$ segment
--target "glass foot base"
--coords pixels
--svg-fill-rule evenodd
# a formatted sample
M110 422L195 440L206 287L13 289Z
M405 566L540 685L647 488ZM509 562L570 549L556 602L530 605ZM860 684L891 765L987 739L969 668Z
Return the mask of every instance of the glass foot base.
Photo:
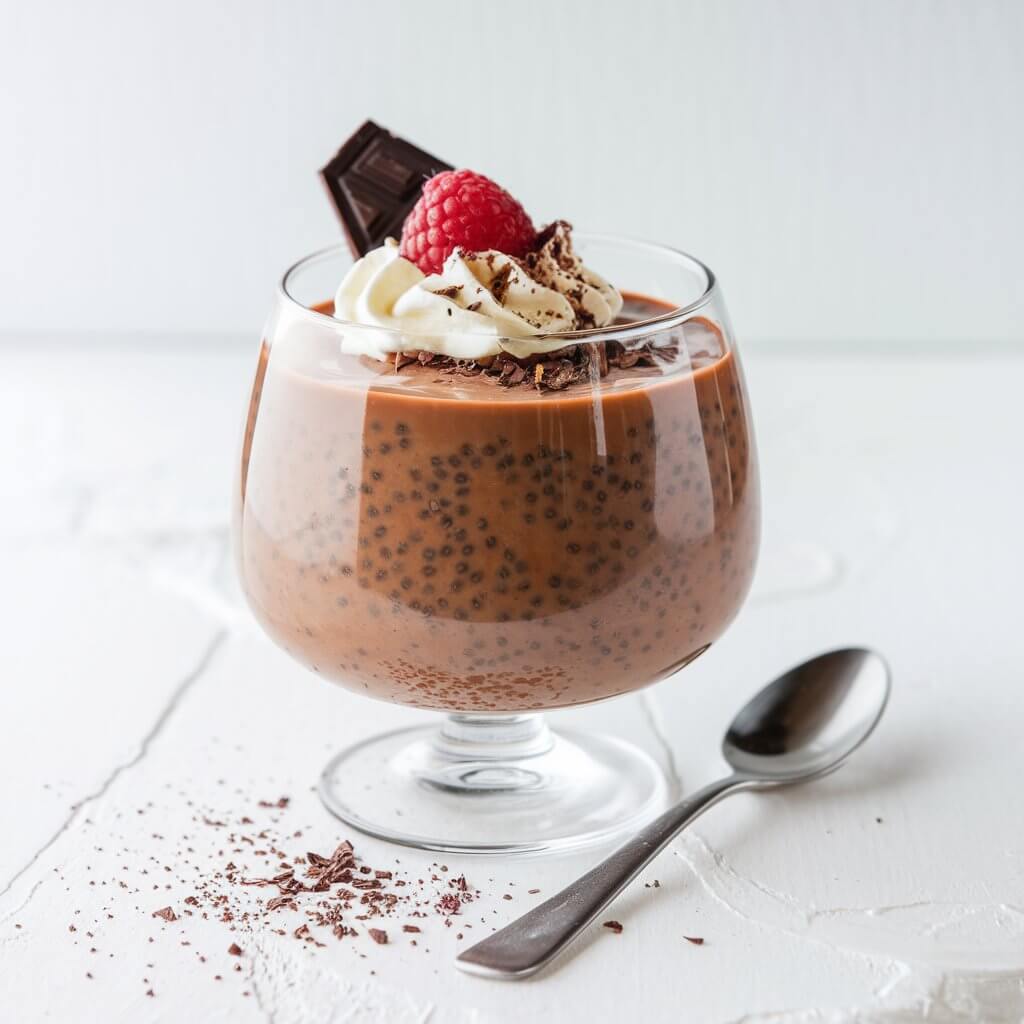
M664 809L669 795L666 779L657 764L641 750L611 737L565 730L551 732L538 716L518 716L496 719L454 715L445 726L414 727L380 735L342 751L329 762L320 779L319 794L327 809L362 832L404 845L452 853L521 853L568 849L612 839L620 833L638 827Z

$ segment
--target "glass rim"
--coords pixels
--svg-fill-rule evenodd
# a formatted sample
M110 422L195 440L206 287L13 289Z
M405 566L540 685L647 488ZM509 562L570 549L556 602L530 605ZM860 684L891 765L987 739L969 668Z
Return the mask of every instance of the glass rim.
M580 330L515 337L477 331L458 331L460 336L485 338L493 342L496 337L515 341L565 339L567 345L610 339L642 337L654 331L678 328L696 312L711 303L719 290L715 273L703 262L685 251L657 243L612 233L578 232L575 236L582 242L591 241L623 245L670 258L696 271L703 277L704 287L700 296L688 303L647 319L620 325L613 324ZM383 333L406 339L433 336L437 332L419 332L348 321L316 310L304 304L290 290L290 279L305 268L340 252L348 254L348 244L342 240L314 251L291 264L280 278L277 287L278 298L294 311L313 322L337 329Z

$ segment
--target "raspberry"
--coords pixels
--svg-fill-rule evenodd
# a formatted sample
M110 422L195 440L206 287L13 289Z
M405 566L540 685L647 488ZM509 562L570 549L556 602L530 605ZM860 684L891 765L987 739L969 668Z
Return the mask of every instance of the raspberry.
M461 247L471 251L496 250L511 256L522 256L533 243L536 233L528 214L516 199L490 179L469 170L440 172L424 184L421 196L404 222L399 253L415 264L426 274L439 273L445 260L455 248Z

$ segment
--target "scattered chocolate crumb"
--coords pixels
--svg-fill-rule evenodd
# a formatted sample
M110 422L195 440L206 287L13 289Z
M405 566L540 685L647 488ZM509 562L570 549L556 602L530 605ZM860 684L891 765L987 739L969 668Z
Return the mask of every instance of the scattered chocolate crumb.
M445 893L435 907L438 912L444 914L455 914L459 912L461 908L461 901L459 897L453 893Z
M330 856L287 848L289 842L302 838L302 830L275 827L289 802L284 796L276 801L257 801L269 818L259 824L235 811L220 818L208 809L194 811L194 827L215 826L218 832L203 832L201 842L187 832L165 858L155 848L145 865L138 868L138 887L131 886L131 868L122 864L118 869L129 880L96 878L97 886L120 880L124 889L138 894L168 870L191 889L181 894L181 915L170 905L151 912L140 906L135 912L187 926L192 919L223 923L229 930L263 928L271 934L299 941L311 949L325 946L331 938L356 941L363 932L376 944L389 944L389 935L399 929L409 937L406 943L430 953L430 949L416 943L423 926L409 922L438 913L447 928L463 923L459 935L471 926L462 915L479 894L462 873L449 873L448 865L436 865L426 880L400 877L400 866L378 867L358 859L351 842L339 842ZM241 959L246 951L227 935L229 956ZM175 935L175 944L190 946L187 930ZM295 913L288 927L280 927L280 913ZM68 931L94 937L74 920ZM251 887L271 889L266 895L244 892ZM160 979L148 977L142 982L155 988ZM206 964L208 957L193 949L200 963ZM244 971L237 959L231 968L236 974ZM171 888L162 882L153 889ZM204 852L209 864L199 862ZM386 919L393 921L385 931Z
M621 934L623 930L623 925L619 922L615 920L610 920L603 923L603 926L616 934Z
M298 905L292 897L288 895L282 895L272 898L266 903L266 908L269 912L285 907L293 910L298 909Z
M683 936L689 943L696 945L703 945L705 941L703 937Z
M542 891L538 888L533 888L528 890L528 894L537 894L541 892Z

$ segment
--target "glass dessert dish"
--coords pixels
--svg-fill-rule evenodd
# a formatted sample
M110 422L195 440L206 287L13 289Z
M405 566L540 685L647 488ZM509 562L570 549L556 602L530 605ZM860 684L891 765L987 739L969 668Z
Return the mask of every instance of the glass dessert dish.
M624 308L611 325L558 336L576 355L548 351L498 374L492 362L434 364L415 355L431 346L412 334L334 319L330 297L353 261L342 245L311 255L285 273L262 345L244 433L235 498L234 534L239 573L250 607L269 636L312 671L368 697L447 713L444 721L376 736L338 754L323 771L319 794L332 813L369 834L427 849L468 852L537 851L604 840L653 816L668 798L666 781L647 754L614 738L549 728L540 712L612 698L665 679L692 661L720 637L744 600L753 571L759 535L759 490L746 393L720 290L711 272L695 259L667 248L606 236L578 235L576 250L623 290ZM398 354L386 361L348 352L373 351L383 344Z

